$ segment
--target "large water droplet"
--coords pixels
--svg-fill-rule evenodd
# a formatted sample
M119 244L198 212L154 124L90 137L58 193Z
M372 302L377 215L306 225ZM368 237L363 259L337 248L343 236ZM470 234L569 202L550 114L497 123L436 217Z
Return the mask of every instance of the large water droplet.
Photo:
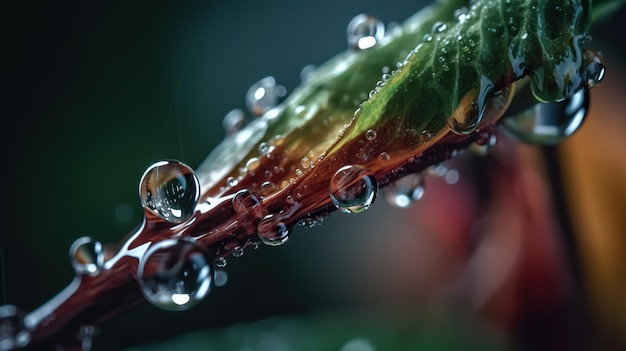
M268 76L258 81L250 87L246 95L246 104L250 112L258 116L262 115L271 109L278 105L279 99L286 95L286 90L283 86L277 85L274 77Z
M214 271L210 262L205 256L199 246L190 240L182 239L168 239L157 243L150 248L141 259L138 269L138 280L145 298L154 305L162 309L175 311L187 309L195 305L205 298L211 287Z
M424 180L422 174L409 174L395 182L386 188L384 193L386 199L391 205L402 208L406 208L423 197L424 191Z
M151 212L171 223L180 223L186 220L192 215L199 200L200 192L198 179L192 169L188 166L178 161L172 160L166 160L157 162L148 168L141 179L139 189L140 197L142 206Z
M502 125L508 132L521 141L533 144L542 145L553 145L560 142L577 131L582 124L589 108L589 95L588 90L583 88L578 91L573 95L563 101L555 103L539 103L532 107L518 114L504 118Z
M278 246L284 244L288 240L290 232L288 228L280 219L274 215L268 215L261 220L258 225L258 236L261 241L265 244L271 246Z
M83 237L76 239L70 248L69 254L71 263L74 269L77 274L86 274L93 275L99 272L104 264L104 253L102 244L100 242L96 241L89 237Z
M329 187L331 200L339 210L345 213L360 213L368 209L374 201L377 193L377 184L375 178L363 167L355 165L345 166L338 170L331 178Z
M352 19L348 25L347 30L347 39L349 48L357 50L363 50L374 46L384 37L385 31L385 25L375 17L363 14L359 14Z

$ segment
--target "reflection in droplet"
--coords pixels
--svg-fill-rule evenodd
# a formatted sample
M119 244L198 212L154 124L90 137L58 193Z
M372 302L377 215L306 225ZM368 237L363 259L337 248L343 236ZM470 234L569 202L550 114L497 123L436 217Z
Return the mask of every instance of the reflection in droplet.
M424 180L422 174L408 174L387 187L384 192L386 199L391 205L402 208L406 208L422 198L424 193Z
M262 219L259 223L257 230L259 239L265 244L271 246L278 246L283 244L288 240L290 232L288 228L280 219L273 215L268 215Z
M228 281L228 275L226 272L226 271L219 269L221 270L216 270L214 280L214 285L217 287L221 287L225 285Z
M195 305L205 298L209 291L213 280L214 269L203 253L199 246L190 240L180 239L169 239L154 244L141 259L138 269L138 280L145 298L157 307L167 310L185 310Z
M104 253L102 244L100 242L96 241L89 237L83 237L76 239L70 248L69 254L71 263L77 275L78 274L88 274L93 275L100 271L104 264Z
M236 246L232 251L233 258L234 257L239 257L243 256L244 252L244 248L239 246Z
M142 206L146 209L158 216L171 223L180 223L188 219L194 212L200 195L199 182L193 170L188 166L178 161L172 160L165 160L156 163L149 167L143 175L139 187L139 192Z
M588 63L585 71L587 88L590 89L601 82L604 78L606 65L602 54L591 50L585 50L584 53L586 59Z
M249 111L255 115L260 116L279 104L279 99L286 95L286 90L283 86L277 85L274 77L268 76L258 81L250 87L246 95L246 105Z
M374 201L377 193L377 186L376 179L363 167L355 165L345 166L338 170L331 178L329 188L331 200L339 210L345 213L360 213L368 209Z
M553 145L560 142L577 131L582 124L589 108L589 95L588 90L583 88L578 91L573 95L563 101L555 103L539 103L525 111L512 116L506 116L503 120L502 124L505 130L521 141L538 145Z
M355 50L363 50L374 46L384 37L385 31L385 25L375 17L363 14L359 14L352 19L348 25L347 30L347 35L348 47Z

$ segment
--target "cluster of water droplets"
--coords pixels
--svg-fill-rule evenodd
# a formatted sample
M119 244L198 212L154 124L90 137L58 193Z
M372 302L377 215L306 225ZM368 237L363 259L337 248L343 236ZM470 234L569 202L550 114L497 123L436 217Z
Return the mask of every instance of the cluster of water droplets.
M24 324L23 314L14 305L4 305L0 307L0 350L10 350L27 347L31 340L31 336Z
M523 142L539 145L553 145L559 143L577 131L583 123L589 108L589 90L600 82L605 74L605 65L601 54L586 49L584 53L588 64L584 73L584 81L583 86L572 94L557 102L538 103L520 112L504 117L502 124L504 129L515 138Z
M227 113L222 121L223 127L227 135L231 135L243 129L252 119L260 117L277 106L286 95L288 90L283 86L278 84L273 76L268 76L261 79L250 86L245 96L245 102L249 116L242 109L234 109ZM305 74L310 75L314 68L309 68L311 69Z

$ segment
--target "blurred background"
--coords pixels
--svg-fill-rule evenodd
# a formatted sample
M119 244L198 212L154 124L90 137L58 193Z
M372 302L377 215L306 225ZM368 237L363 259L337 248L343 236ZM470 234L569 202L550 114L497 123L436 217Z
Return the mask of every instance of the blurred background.
M225 269L229 282L214 289L203 303L186 312L164 312L146 303L103 327L94 341L94 350L145 349L272 350L341 350L345 351L439 349L583 349L626 344L626 185L625 138L624 12L623 8L593 30L592 46L604 51L608 67L606 81L592 91L592 110L581 131L556 148L542 149L511 143L502 135L492 156L459 163L460 181L451 185L440 179L427 178L425 197L407 210L389 206L382 195L367 213L356 215L335 214L317 228L297 228L284 247L247 250L242 258L230 258ZM3 3L0 7L3 43L0 143L5 156L2 172L4 218L0 244L2 285L0 305L10 303L31 311L70 283L73 273L67 253L73 240L85 234L105 243L116 243L141 223L142 213L136 189L143 171L156 160L174 157L196 168L223 136L222 119L232 108L245 108L244 96L249 86L269 74L290 91L299 83L300 70L307 64L319 65L346 47L345 31L348 21L361 12L375 15L386 23L403 20L425 5L425 1L268 1L124 3L110 2Z

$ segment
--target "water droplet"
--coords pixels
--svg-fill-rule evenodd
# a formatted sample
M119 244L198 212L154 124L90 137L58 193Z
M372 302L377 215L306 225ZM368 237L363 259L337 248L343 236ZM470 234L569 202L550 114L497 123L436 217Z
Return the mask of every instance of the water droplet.
M274 192L276 189L276 185L272 182L268 181L261 183L261 193L263 196L267 196Z
M312 163L310 159L306 157L303 157L301 161L302 168L306 169L310 167L311 167Z
M236 178L232 177L228 177L226 181L228 187L234 187L238 184L238 180Z
M198 179L192 169L188 166L178 161L170 160L158 162L149 167L143 175L140 184L139 190L141 203L144 208L171 223L180 223L192 216L198 202L200 194Z
M70 248L70 260L76 274L85 274L94 275L100 271L104 264L104 253L102 244L100 242L96 241L89 237L83 237L76 239Z
M227 135L231 135L240 130L245 126L246 122L246 117L243 111L239 109L234 109L227 113L223 120L223 127Z
M352 19L348 25L347 30L347 39L349 48L357 50L363 50L375 46L384 37L385 31L384 24L375 17L363 14L359 14Z
M181 239L168 239L157 243L150 247L141 260L138 269L138 280L145 298L159 308L172 311L185 310L195 305L205 298L212 286L214 270L212 266L206 258L198 245L189 240Z
M216 270L214 278L214 285L217 287L221 287L225 285L228 281L228 274L223 270Z
M300 78L302 83L306 82L312 77L315 72L317 68L315 65L310 64L303 67L300 73Z
M470 134L476 130L484 116L486 107L491 100L492 96L491 95L494 85L494 84L489 77L483 75L480 79L480 87L467 94L460 102L456 110L448 118L448 123L451 129L455 134L464 135Z
M26 347L30 343L31 337L30 333L24 329L23 317L23 313L17 309L14 305L4 305L0 307L0 350L13 350L13 349Z
M577 131L582 124L584 120L589 107L589 95L588 90L583 88L570 97L561 102L553 103L539 103L532 107L516 115L508 116L503 119L503 128L519 140L527 143L541 145L553 145L560 142Z
M587 87L590 89L601 82L603 80L605 73L605 67L606 67L604 59L601 53L595 52L591 50L585 50L584 54L588 64L585 71Z
M466 8L465 6L461 8L456 10L455 9L454 16L460 23L463 23L469 18L467 6Z
M365 135L367 140L372 141L376 139L377 135L376 131L370 129L366 131Z
M444 32L447 28L447 26L445 23L441 22L436 22L433 26L431 30L431 34L436 34Z
M345 166L338 170L331 178L329 187L331 200L339 210L345 213L360 213L368 209L374 201L377 193L377 186L376 179L363 167L356 165Z
M390 160L390 156L387 152L383 152L379 154L379 159L382 161L388 161Z
M284 244L288 240L289 234L289 230L285 224L277 217L274 215L268 215L260 221L257 229L259 238L264 244L271 246L278 246Z
M424 193L424 177L420 174L409 174L395 182L386 188L384 193L387 201L392 205L397 207L404 208L408 207L415 202L421 199Z
M232 205L234 210L239 214L259 213L260 208L261 200L258 194L247 189L244 189L239 191L233 196L232 201Z
M236 246L232 251L233 258L234 257L239 257L243 256L244 252L244 248L239 246Z
M255 115L260 116L264 114L271 109L278 105L279 99L286 95L286 89L282 86L277 85L274 77L268 76L258 81L250 87L246 95L246 105L249 111Z
M224 268L227 264L227 262L226 258L222 257L218 257L215 261L215 266L220 268Z
M426 42L430 42L434 39L433 38L430 34L426 34L425 36L424 34L423 40Z
M456 184L460 179L460 173L455 169L451 169L449 170L448 170L443 178L446 183L449 184Z

